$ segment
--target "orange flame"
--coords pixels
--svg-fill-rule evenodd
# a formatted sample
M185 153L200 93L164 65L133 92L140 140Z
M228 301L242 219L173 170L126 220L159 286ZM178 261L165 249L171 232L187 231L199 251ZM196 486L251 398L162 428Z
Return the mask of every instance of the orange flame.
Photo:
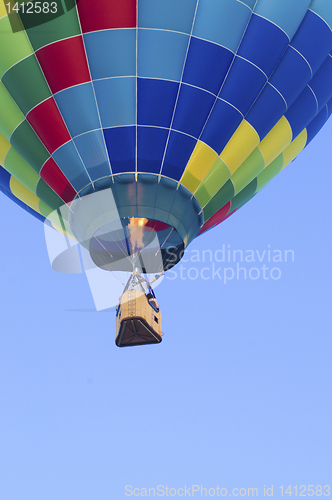
M148 221L148 219L144 218L130 218L130 221L128 226L130 234L130 239L132 250L133 254L134 253L142 249L144 245L143 243L143 239L144 227Z

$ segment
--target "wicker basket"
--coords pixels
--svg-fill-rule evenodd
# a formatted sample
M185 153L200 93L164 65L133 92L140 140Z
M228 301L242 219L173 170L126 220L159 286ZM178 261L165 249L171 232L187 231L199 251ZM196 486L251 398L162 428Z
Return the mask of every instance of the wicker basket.
M142 291L132 290L124 293L120 299L120 305L118 311L116 322L116 329L117 333L115 341L117 346L122 347L138 345L154 344L162 342L161 321L161 313L156 311L151 307L145 294Z

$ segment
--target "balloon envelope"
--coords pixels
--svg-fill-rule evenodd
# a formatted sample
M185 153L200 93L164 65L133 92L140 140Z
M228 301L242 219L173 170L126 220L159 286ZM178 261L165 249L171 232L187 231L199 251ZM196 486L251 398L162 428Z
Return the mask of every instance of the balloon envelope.
M220 223L248 201L302 151L328 119L332 109L332 4L329 0L99 0L65 0L43 5L40 13L39 2L30 2L15 12L15 7L0 2L0 190L42 221L55 210L86 196L108 190L112 193L125 236L123 244L130 253L131 220L144 220L143 248L148 240L148 227L156 229L161 247L170 233L169 240L173 262L163 257L164 267L170 267L180 259L184 248L198 235ZM101 250L93 236L103 235L103 244L112 252L112 238L107 240L107 230L115 221L114 214L101 221L95 213L95 219L86 220L86 231L93 223L95 231L89 236L96 261ZM75 238L80 230L73 218L68 224Z

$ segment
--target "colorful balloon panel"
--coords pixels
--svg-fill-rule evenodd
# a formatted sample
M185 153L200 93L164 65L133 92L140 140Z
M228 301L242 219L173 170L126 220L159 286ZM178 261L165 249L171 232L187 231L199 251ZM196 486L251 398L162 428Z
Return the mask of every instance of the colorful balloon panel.
M65 9L55 15L18 13L0 4L0 184L1 191L40 219L79 196L113 186L114 194L127 200L136 181L136 193L143 192L149 202L136 198L136 216L159 220L164 224L179 225L187 210L196 221L187 219L187 227L179 229L186 245L197 235L219 224L247 202L302 151L329 118L332 108L332 5L330 0L140 0L66 0ZM120 205L124 217L132 216L132 207L128 212Z

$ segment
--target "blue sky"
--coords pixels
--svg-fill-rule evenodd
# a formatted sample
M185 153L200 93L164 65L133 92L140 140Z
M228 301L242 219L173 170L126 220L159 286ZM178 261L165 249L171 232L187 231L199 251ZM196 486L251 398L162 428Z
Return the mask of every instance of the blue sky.
M114 345L115 327L114 309L96 312L85 275L58 274L51 269L45 245L43 225L4 197L0 197L2 238L1 245L0 427L1 431L0 476L0 498L4 500L101 500L130 498L129 492L144 493L143 488L158 488L166 495L185 487L226 488L228 497L257 487L258 498L264 498L264 489L273 486L273 498L281 498L281 485L285 488L305 485L332 485L331 292L331 210L329 200L332 181L331 148L332 124L331 120L304 152L248 204L218 227L195 240L189 248L182 276L166 278L156 290L163 317L164 340L159 346L119 349ZM228 248L245 251L293 250L294 259L287 262L246 262L247 279L220 280L217 275L212 280L212 266L236 268L236 262L192 262L193 255L203 257L203 251L211 250L213 257L224 245ZM248 278L251 268L261 268L263 264L280 269L274 272L280 279ZM198 273L205 267L207 279L189 279ZM204 499L205 489L190 496Z

